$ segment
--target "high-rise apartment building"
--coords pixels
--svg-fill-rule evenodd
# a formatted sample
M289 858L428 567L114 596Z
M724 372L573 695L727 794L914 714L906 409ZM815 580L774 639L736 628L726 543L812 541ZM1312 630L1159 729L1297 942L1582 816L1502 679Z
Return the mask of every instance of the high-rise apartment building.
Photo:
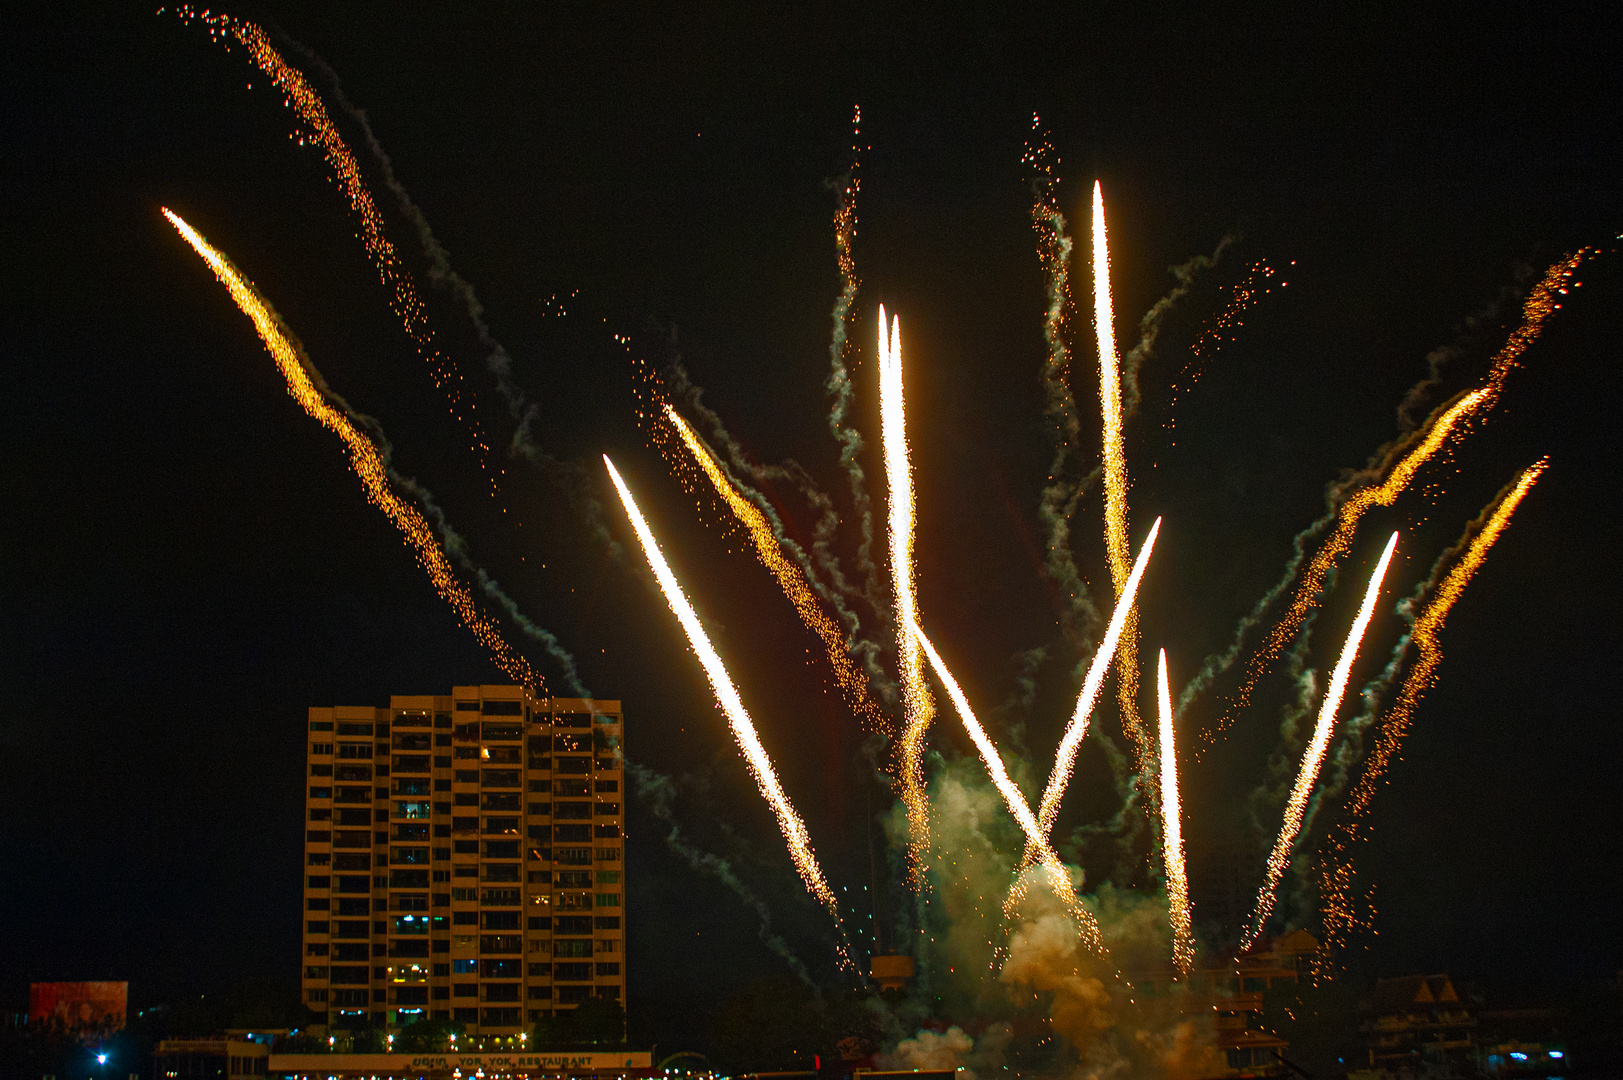
M619 701L533 697L520 686L456 686L449 696L394 696L387 707L314 707L309 710L305 815L303 995L310 1008L327 1012L329 1028L404 1025L422 1017L461 1021L477 1036L516 1036L536 1020L595 996L625 999L623 724Z

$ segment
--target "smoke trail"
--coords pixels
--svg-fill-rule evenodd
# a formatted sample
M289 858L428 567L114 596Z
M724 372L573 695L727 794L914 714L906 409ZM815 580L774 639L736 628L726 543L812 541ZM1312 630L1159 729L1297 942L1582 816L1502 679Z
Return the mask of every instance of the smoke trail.
M838 949L843 966L854 966L844 941L844 930L838 905L811 848L806 827L783 790L755 728L724 665L705 632L623 479L605 454L604 461L649 563L671 608L705 670L719 705L727 716L733 734L762 793L777 818L797 870L809 891L825 905L842 936Z
M1101 411L1103 422L1103 471L1105 495L1105 540L1113 584L1118 600L1123 595L1130 569L1127 493L1129 485L1124 446L1119 363L1115 343L1109 273L1109 253L1101 182L1096 181L1093 193L1092 241L1095 326L1099 358ZM1150 753L1150 739L1137 712L1137 616L1129 606L1117 645L1116 685L1121 724L1135 750L1136 763L1141 770Z
M719 495L745 527L754 543L758 558L774 576L804 623L822 640L828 660L848 706L873 731L888 731L887 719L870 700L866 691L866 681L847 656L844 639L838 628L819 606L798 566L786 558L763 514L736 490L712 455L674 408L667 404L665 408L666 418L677 430L682 440Z
M1170 917L1174 932L1174 961L1181 973L1187 978L1195 958L1195 945L1192 932L1192 908L1190 903L1181 827L1181 805L1178 788L1176 749L1165 649L1161 649L1158 660L1159 752L1161 771L1160 799L1162 822L1163 849Z
M1259 676L1283 645L1294 634L1322 592L1324 575L1340 561L1363 514L1371 505L1391 505L1423 464L1450 439L1464 438L1471 418L1495 404L1510 372L1560 305L1558 297L1566 294L1577 267L1599 250L1585 247L1551 265L1524 301L1522 321L1494 357L1483 385L1436 407L1421 427L1400 433L1399 437L1378 449L1363 468L1330 483L1325 490L1326 512L1292 539L1292 554L1280 578L1237 625L1227 650L1210 656L1179 696L1179 712L1238 660L1249 632L1259 625L1268 610L1291 586L1305 562L1309 562L1289 611L1273 629L1266 642L1248 664L1246 678L1234 701L1243 706ZM1429 369L1426 377L1407 393L1400 409L1400 421L1411 415L1435 377ZM1336 529L1309 561L1308 546L1334 524ZM1236 708L1228 708L1218 722L1219 732L1231 724Z
M243 313L248 315L286 381L290 393L306 413L339 436L349 449L351 465L364 484L368 499L384 511L404 535L441 597L448 602L505 673L536 693L545 693L545 682L523 657L513 652L492 623L481 612L453 572L422 515L391 490L382 457L373 442L324 399L309 376L302 348L280 317L228 259L172 211L162 207L162 212L211 268Z
M1280 835L1268 860L1265 882L1260 890L1252 923L1242 937L1241 950L1247 950L1261 932L1274 906L1278 884L1289 862L1292 848L1300 829L1306 802L1316 781L1333 729L1334 722L1359 645L1372 617L1381 584L1396 547L1398 534L1393 532L1370 579L1362 604L1350 630L1330 681L1311 742L1303 756L1300 773L1287 805Z
M858 106L853 113L852 167L838 185L840 203L833 219L835 245L841 285L831 315L830 373L825 383L825 392L833 399L828 418L829 430L840 447L840 465L847 475L860 532L855 567L863 579L862 592L872 609L883 609L878 565L873 558L874 531L871 496L868 491L865 472L858 456L865 446L860 431L847 423L854 398L854 388L845 360L849 347L848 337L851 309L861 281L857 278L852 248L857 226L856 200L860 190L860 152L857 144L860 134L861 112Z
M1195 255L1182 264L1169 268L1176 282L1174 288L1151 307L1140 320L1139 339L1123 360L1122 372L1124 420L1130 420L1138 413L1142 399L1139 370L1153 356L1162 321L1188 292L1201 272L1216 267L1228 247L1236 241L1234 234L1225 234L1210 255Z
M629 761L624 766L637 787L637 792L657 820L668 829L664 837L667 847L689 864L692 869L713 874L759 917L758 936L768 949L783 959L792 972L806 985L815 989L814 981L802 962L792 951L783 938L772 930L770 912L766 904L738 876L726 860L695 847L683 838L673 812L676 790L671 778Z
M1519 504L1548 467L1546 458L1529 467L1510 485L1467 528L1467 533L1476 532L1413 626L1408 636L1420 653L1382 725L1375 745L1347 802L1341 820L1331 831L1330 843L1323 848L1315 871L1321 899L1326 948L1333 950L1359 922L1352 894L1352 852L1357 842L1367 838L1362 829L1370 805L1401 745L1423 696L1435 682L1442 657L1439 636L1448 614L1507 527ZM1443 558L1460 549L1458 543ZM1406 604L1412 612L1414 600Z
M924 741L935 711L933 698L924 679L924 659L917 627L918 611L914 579L915 506L905 420L905 403L901 359L899 317L894 318L887 333L884 305L879 306L879 360L882 437L887 485L890 561L897 633L898 665L905 706L905 723L898 750L898 767L909 826L910 879L921 896L926 885L925 872L930 840L929 809L923 773Z
M1014 817L1025 835L1028 848L1037 849L1033 860L1047 872L1050 886L1065 904L1075 920L1084 942L1095 951L1103 951L1097 922L1078 897L1068 872L1058 859L1044 829L1040 826L1024 796L1010 778L1000 756L970 707L966 697L926 635L915 623L912 631L944 686L992 781L1010 814ZM1023 875L1016 884L1023 895Z
M1071 305L1068 274L1073 245L1057 201L1056 156L1045 131L1035 144L1029 141L1022 161L1031 167L1032 204L1030 214L1044 276L1046 304L1042 326L1046 349L1041 378L1044 395L1044 414L1054 452L1037 511L1047 535L1043 569L1063 595L1062 619L1065 634L1076 639L1083 655L1093 650L1092 636L1100 617L1072 552L1070 523L1088 480L1078 476L1079 464L1075 459L1080 446L1080 425L1069 381L1069 313ZM1033 114L1033 133L1040 131L1040 118ZM1027 662L1040 661L1035 650Z
M447 396L452 416L468 426L475 449L494 493L497 479L488 466L489 442L476 413L476 399L452 361L439 350L426 317L426 310L385 231L384 222L364 182L357 161L327 113L321 97L297 69L288 64L272 45L264 28L228 15L203 13L200 17L217 41L229 34L241 43L310 132L310 138L321 147L360 226L362 242L384 286L391 290L391 308L428 366L436 386ZM190 22L195 13L185 6L176 12L183 21Z

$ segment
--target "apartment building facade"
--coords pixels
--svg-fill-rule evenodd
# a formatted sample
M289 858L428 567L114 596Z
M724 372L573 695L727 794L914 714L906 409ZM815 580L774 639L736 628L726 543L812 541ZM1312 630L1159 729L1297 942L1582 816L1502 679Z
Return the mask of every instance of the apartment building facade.
M302 985L306 1005L327 1014L329 1029L402 1026L420 1018L456 1020L480 1037L518 1036L533 1022L595 996L624 1000L626 987L623 722L619 701L535 697L519 686L457 686L447 696L394 696L387 707L311 707L307 727Z

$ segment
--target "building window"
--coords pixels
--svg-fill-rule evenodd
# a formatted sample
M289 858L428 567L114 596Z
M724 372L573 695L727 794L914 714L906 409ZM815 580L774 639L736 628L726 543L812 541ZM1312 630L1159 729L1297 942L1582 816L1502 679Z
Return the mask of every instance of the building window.
M556 872L556 880L558 885L563 888L590 888L592 884L592 871L565 870Z
M330 877L321 875L309 875L307 878L307 887L317 889L326 889L330 888Z
M329 945L326 943L320 943L312 942L306 944L306 956L319 956L324 957L329 955Z
M324 732L329 732L333 731L333 723L330 721L311 721L309 727L311 731Z
M369 871L371 867L371 857L369 853L341 852L334 857L334 868L338 870L348 870Z
M454 996L459 997L478 998L478 985L475 983L456 983L452 988Z
M307 854L307 864L311 866L325 866L329 865L331 858L331 854L326 852L311 852Z
M330 902L328 898L322 897L309 897L307 900L307 910L312 911L330 911Z
M330 764L310 764L310 774L314 776L332 777L333 773L333 766Z
M481 895L481 903L487 906L519 906L521 902L521 890L517 888L485 888Z
M520 871L519 863L487 863L482 866L481 880L493 882L518 882Z
M530 1000L550 1000L552 996L552 988L549 986L533 985L528 988L528 996Z
M329 808L312 808L309 812L309 817L311 821L332 821L332 810Z
M484 700L482 710L482 715L493 716L523 716L522 702L518 700Z
M600 846L596 848L595 857L597 862L619 862L621 853L619 847L604 847Z
M431 815L431 808L429 802L411 801L403 801L394 803L394 817L409 819L428 819Z
M584 1001L591 996L591 986L561 986L556 988L557 998L560 1004L577 1004Z
M621 828L619 824L598 824L593 827L595 837L600 838L618 838L621 834Z
M341 743L337 746L339 759L357 759L370 760L373 756L373 748L371 743Z
M483 983L482 988L482 1000L489 1002L516 1002L520 1000L521 985L517 983Z
M620 894L616 892L614 893L600 893L595 894L595 906L601 908L605 907L616 908L620 906Z
M488 859L511 859L516 860L520 858L519 848L520 844L519 840L497 841L486 840L484 844L484 857Z
M520 911L501 911L481 911L481 928L487 930L515 930L520 929Z
M620 872L617 870L604 870L597 873L597 880L599 884L617 884L620 880Z
M310 989L307 993L307 1000L313 1003L325 1003L328 998L328 991L324 988L319 989Z
M313 799L332 799L332 787L325 787L311 786L309 789L309 797Z
M620 966L618 962L597 962L595 965L595 972L598 977L618 977Z
M481 1010L480 1025L495 1027L516 1026L521 1023L522 1010L517 1007L486 1007Z
M369 723L354 723L338 722L337 734L341 736L363 736L370 737L373 733L373 725Z
M595 940L595 951L599 954L613 954L619 952L619 940L605 938Z
M500 934L498 935L484 935L480 937L480 953L484 955L519 954L522 950L523 937L519 934Z
M621 921L619 916L607 916L599 915L595 917L595 925L598 930L619 930Z
M621 807L619 802L600 802L595 803L595 811L598 816L617 816L621 811Z
M592 939L561 939L553 941L553 956L563 958L583 958L592 956L594 947Z
M327 934L329 931L329 922L324 920L313 920L307 922L307 932L313 934Z
M591 935L593 921L591 916L571 916L558 916L555 920L555 932L559 934L574 934Z

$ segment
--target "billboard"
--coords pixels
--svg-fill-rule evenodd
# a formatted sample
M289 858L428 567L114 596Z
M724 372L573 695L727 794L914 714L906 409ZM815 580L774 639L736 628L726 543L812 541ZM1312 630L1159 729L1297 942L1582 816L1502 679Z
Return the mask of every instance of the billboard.
M30 983L29 1025L43 1024L86 1037L104 1037L124 1028L128 982L97 982Z

